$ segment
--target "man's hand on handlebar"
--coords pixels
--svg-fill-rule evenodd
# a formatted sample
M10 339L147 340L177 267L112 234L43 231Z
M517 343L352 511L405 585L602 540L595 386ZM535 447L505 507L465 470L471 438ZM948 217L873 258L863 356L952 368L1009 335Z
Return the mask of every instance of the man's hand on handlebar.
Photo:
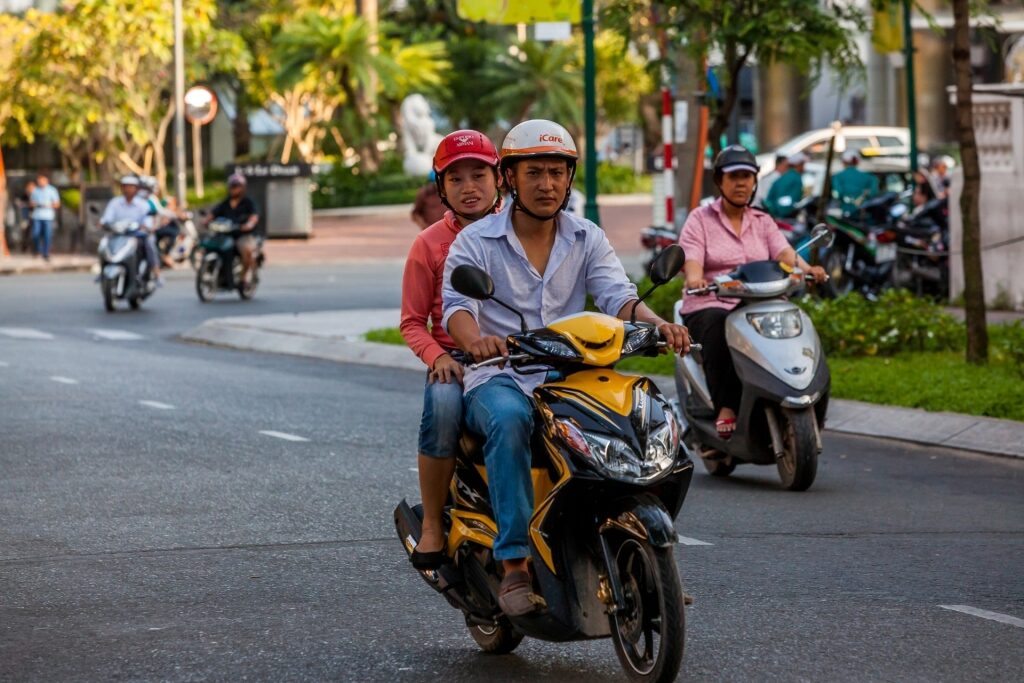
M663 339L666 344L666 348L670 348L676 353L682 355L689 352L691 343L687 328L681 325L666 322L659 324L657 328Z
M505 338L492 335L481 337L470 343L465 350L474 360L478 362L499 356L504 357L508 357L509 353L507 347Z

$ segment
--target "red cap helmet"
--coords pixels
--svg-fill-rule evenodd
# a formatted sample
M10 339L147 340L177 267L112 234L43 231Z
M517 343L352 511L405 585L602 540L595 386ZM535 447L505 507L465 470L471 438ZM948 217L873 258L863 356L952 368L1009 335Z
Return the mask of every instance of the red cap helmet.
M475 159L483 162L496 169L499 162L497 151L492 142L482 133L472 130L457 130L445 136L439 144L433 159L433 170L440 177L443 172L455 162L465 159Z

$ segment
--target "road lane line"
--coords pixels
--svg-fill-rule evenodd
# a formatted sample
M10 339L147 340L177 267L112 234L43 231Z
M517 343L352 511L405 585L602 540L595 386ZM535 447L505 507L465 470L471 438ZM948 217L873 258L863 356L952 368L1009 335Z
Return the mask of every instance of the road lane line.
M111 341L131 341L144 340L144 336L128 331L113 329L87 329L94 337Z
M694 546L709 546L713 545L713 544L689 537L681 536L677 535L678 541L681 545Z
M963 613L974 616L1006 624L1020 628L1024 628L1024 619L1019 618L999 613L964 605L939 605L940 608Z
M276 438L288 441L297 442L308 442L309 439L296 435L270 430L260 430L259 433Z
M9 367L9 363L5 361L0 361L0 367Z
M174 410L175 406L168 404L156 401L148 400L140 400L138 404L148 407L156 409L165 410Z
M0 334L15 339L40 340L52 340L55 338L52 334L31 328L4 327L0 327Z
M51 376L49 379L55 382L70 385L75 385L79 384L78 380L71 378L63 376Z

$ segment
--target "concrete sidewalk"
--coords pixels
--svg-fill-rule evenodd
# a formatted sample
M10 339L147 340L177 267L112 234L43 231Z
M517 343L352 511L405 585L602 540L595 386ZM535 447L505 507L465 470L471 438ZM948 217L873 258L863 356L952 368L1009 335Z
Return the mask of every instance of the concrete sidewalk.
M45 261L41 258L25 255L14 255L7 257L0 257L0 275L12 275L66 272L88 272L96 262L96 257L89 255L78 255L54 254L49 261Z
M286 354L350 363L423 371L425 366L404 346L364 342L363 337L368 330L399 326L399 309L356 310L259 316L247 316L212 319L180 336L187 341L244 350ZM1024 458L1024 422L997 419L950 413L935 413L917 409L877 405L856 401L834 399L830 405L827 429L839 432L906 441L926 445L941 446L997 455ZM657 383L666 393L675 394L674 381L671 377L654 377Z

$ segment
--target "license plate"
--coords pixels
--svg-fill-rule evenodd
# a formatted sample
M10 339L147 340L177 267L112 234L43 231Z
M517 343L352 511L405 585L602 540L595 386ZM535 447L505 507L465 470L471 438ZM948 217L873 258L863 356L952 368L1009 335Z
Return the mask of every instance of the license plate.
M881 263L895 260L897 256L897 246L893 243L886 243L884 244L878 244L875 251L876 262Z

